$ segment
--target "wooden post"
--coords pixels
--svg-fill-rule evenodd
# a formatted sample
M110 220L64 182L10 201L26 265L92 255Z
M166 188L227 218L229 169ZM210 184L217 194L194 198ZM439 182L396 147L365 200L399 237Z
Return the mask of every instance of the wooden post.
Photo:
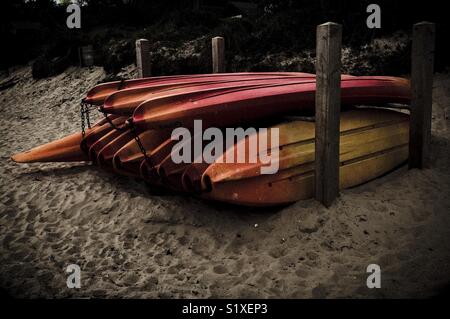
M341 54L342 26L335 23L328 22L317 27L316 60L316 95L315 99L316 103L315 114L315 197L327 207L331 206L332 202L339 195L339 169L340 165L339 158L340 123L341 75L340 71L341 67Z
M435 24L428 22L422 22L413 25L412 54L411 85L412 92L410 126L409 155L409 168L425 168L429 166L429 151L431 139L432 94L433 78L434 50L435 28Z
M83 66L85 66L89 67L94 65L94 56L93 47L92 45L89 45L81 47L80 51L81 53L81 62Z
M222 37L215 37L213 38L212 39L212 72L215 73L221 73L225 72L225 57L224 38Z
M138 73L138 78L148 77L151 76L151 66L150 57L149 46L150 48L149 41L146 39L140 39L136 41L136 58Z

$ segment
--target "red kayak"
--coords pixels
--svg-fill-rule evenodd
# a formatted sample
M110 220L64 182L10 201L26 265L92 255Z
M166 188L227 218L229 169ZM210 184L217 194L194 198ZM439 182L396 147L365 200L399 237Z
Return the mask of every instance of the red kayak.
M177 127L192 127L194 120L199 119L203 120L203 128L212 126L223 127L246 123L257 120L290 113L306 111L313 112L315 105L315 98L316 84L315 80L307 81L303 80L286 84L280 84L268 85L255 88L231 89L222 91L218 93L214 92L199 93L198 97L194 98L168 100L160 99L150 100L141 104L133 113L133 122L139 130ZM343 105L377 105L389 103L410 103L410 88L409 81L400 78L386 77L351 77L341 79L341 97Z
M268 72L264 73L256 72L255 73L249 72L243 73L224 73L208 74L186 75L165 76L144 78L110 82L99 84L90 90L87 94L84 100L86 103L96 105L101 105L108 96L117 91L125 89L134 88L157 85L160 84L173 84L189 82L215 81L236 78L252 76L294 76L306 73L286 72Z
M296 76L254 76L230 77L230 79L210 80L207 81L194 79L187 79L180 82L173 83L171 82L121 90L111 94L106 99L102 108L103 112L111 114L127 114L131 115L137 106L147 100L161 98L169 98L178 99L189 98L189 95L195 96L195 94L211 92L219 92L223 90L255 87L263 85L289 83L295 81L314 80L316 76L309 74L303 74Z

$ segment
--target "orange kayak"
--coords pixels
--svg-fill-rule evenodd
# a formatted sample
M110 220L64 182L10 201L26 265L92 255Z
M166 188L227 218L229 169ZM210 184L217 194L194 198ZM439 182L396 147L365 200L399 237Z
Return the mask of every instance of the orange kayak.
M263 165L260 161L253 163L224 163L226 156L226 152L237 151L237 145L227 151L212 164L208 165L194 164L184 172L181 182L187 192L203 192L202 196L206 198L244 205L264 206L285 204L314 196L314 136L315 132L314 123L301 121L278 125L281 140L292 144L281 145L279 152L278 169L276 174L263 175L260 170ZM393 111L376 109L359 109L341 113L340 162L340 184L342 189L366 182L387 172L406 161L408 154L409 128L409 115ZM242 142L248 144L248 138Z
M101 105L107 116L86 130L84 135L77 133L12 156L12 160L23 163L48 162L93 161L109 171L133 177L140 177L153 184L198 195L203 198L243 205L260 206L280 205L314 196L315 124L310 121L297 120L268 125L279 130L278 146L271 143L271 130L255 132L246 138L229 144L224 140L222 150L214 150L213 163L204 163L202 156L209 142L200 138L203 144L199 149L194 142L201 134L192 129L195 120L202 120L202 129L210 128L259 127L263 121L273 123L288 114L305 115L314 113L316 84L314 75L302 73L268 73L213 74L160 77L99 84L89 92L84 102ZM360 184L386 173L404 162L408 158L409 115L384 109L354 108L340 113L340 187L345 188ZM344 75L341 82L341 104L370 106L391 103L409 104L411 86L407 80L391 77L356 77ZM240 150L244 150L244 158L248 160L251 147L250 138L257 138L259 145L256 161L228 162ZM179 141L171 139L172 129L181 126L197 135ZM177 162L172 155L174 151L184 150L184 145L192 151L189 163ZM270 165L277 168L272 174L262 174L263 169L269 165L262 158L273 156ZM137 144L136 133L141 144Z
M140 177L140 169L141 163L144 159L144 155L134 139L127 143L114 154L113 161L113 166L115 171L120 174L136 177ZM139 137L148 156L151 156L153 151L157 149L162 144L169 139L170 140L171 131L155 130L149 130L139 134Z
M39 146L25 152L16 154L10 158L17 163L47 162L63 162L86 161L90 159L81 147L83 141L89 141L96 140L99 136L103 136L110 128L110 126L105 118L96 123L90 128L86 129L84 140L81 132L74 133L61 139ZM111 115L110 117L113 121L120 122L116 115Z
M134 141L134 133L129 130L125 130L127 131L122 132L115 138L109 143L100 150L97 155L97 161L100 165L104 167L113 168L113 158L116 153L125 145L131 141Z

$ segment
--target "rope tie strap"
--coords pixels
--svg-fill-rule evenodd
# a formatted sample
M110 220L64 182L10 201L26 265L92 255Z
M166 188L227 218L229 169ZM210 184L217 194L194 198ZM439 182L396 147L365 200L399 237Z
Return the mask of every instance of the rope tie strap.
M124 131L128 128L126 123L122 126L118 126L113 122L104 109L103 106L100 106L98 109L98 111L102 113L104 117L111 127L115 129L116 130L120 131Z
M82 140L80 144L80 149L87 153L87 142L85 136L86 138L86 125L89 129L91 128L90 113L90 107L92 107L93 106L85 102L85 99L82 99L80 106L81 129L82 136Z
M131 118L127 120L127 122L131 132L133 133L134 137L135 140L140 150L144 157L144 159L146 162L150 159L149 158L140 138L138 132L137 134L136 128L133 122L132 118Z
M86 132L86 124L89 129L91 128L90 115L90 109L91 105L87 104L84 99L83 99L80 104L80 108L81 126L81 130L83 139L85 138Z

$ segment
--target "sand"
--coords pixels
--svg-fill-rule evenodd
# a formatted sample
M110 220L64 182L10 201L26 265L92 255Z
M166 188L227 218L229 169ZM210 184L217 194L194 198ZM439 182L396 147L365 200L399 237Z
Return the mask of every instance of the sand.
M436 74L434 89L432 153L432 169L408 170L405 166L379 179L345 191L329 210L312 200L300 201L287 207L261 210L223 205L174 194L162 194L139 181L111 174L89 164L16 164L9 159L11 155L79 130L79 102L84 93L106 75L100 68L71 68L56 77L36 81L32 79L30 66L14 69L7 79L14 78L19 81L16 85L0 92L1 151L0 180L0 287L5 293L15 297L176 298L335 298L358 298L431 297L448 288L450 281L450 133L449 129L450 75ZM369 290L366 285L366 267L373 263L380 265L382 288ZM66 267L73 262L81 267L81 289L69 289L66 285Z

